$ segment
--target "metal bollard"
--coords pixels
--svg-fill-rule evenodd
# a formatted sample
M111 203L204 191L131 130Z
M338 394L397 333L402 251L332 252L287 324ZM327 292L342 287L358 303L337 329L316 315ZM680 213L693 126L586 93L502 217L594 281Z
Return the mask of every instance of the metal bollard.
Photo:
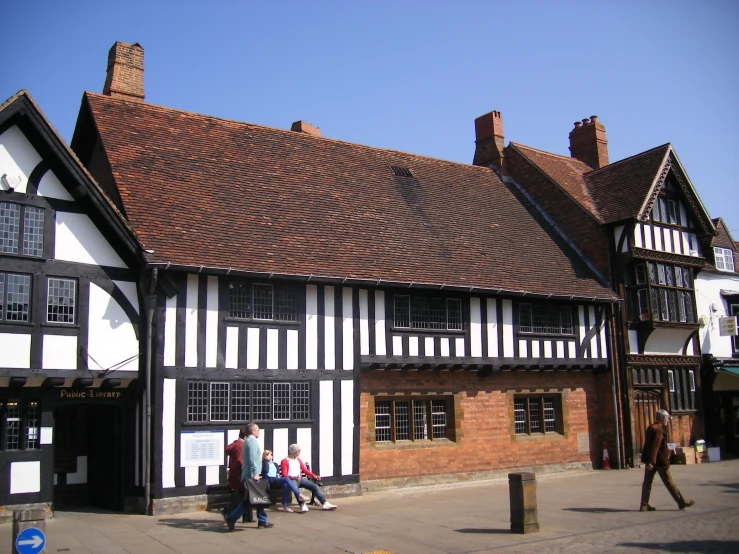
M511 531L514 533L526 534L540 531L538 520L538 512L536 494L536 479L534 473L523 472L508 474L509 482L510 508L511 516Z
M44 552L45 542L45 529L46 511L43 509L30 509L28 510L17 510L13 511L12 549L13 554L36 554Z

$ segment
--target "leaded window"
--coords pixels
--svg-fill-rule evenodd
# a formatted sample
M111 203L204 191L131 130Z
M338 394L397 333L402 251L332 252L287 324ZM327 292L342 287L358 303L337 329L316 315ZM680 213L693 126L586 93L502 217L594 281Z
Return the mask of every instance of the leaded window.
M297 421L310 419L310 383L302 381L290 382L201 381L188 381L187 412L187 421L193 423L263 421Z
M31 294L31 275L7 273L0 273L0 319L9 322L19 322L21 323L29 321Z
M691 369L676 368L668 370L668 386L670 405L671 411L691 411L695 410L695 394L696 390L695 371Z
M270 284L250 283L239 281L231 281L229 285L229 317L239 319L269 320L287 322L297 322L298 310L297 294L295 288L290 286L274 286Z
M571 309L572 308L564 306L522 303L519 306L519 333L527 333L553 335L572 335L574 332Z
M75 323L75 297L76 281L71 279L51 278L51 276L48 280L47 311L47 322L56 323Z
M44 209L35 207L6 202L0 202L0 253L17 254L36 257L43 256L44 240Z
M2 436L0 443L0 449L7 450L18 450L39 449L40 403L35 400L9 400L0 402L0 432Z
M530 395L520 396L516 395L513 400L514 430L515 434L524 435L559 432L562 427L562 421L561 398L557 396L538 396Z
M409 442L445 439L454 440L451 435L453 429L450 423L453 412L453 402L451 398L420 399L410 398L395 398L389 399L375 400L375 442Z
M646 287L637 285L642 281L641 275L644 271L644 263L640 262L633 266L633 273L637 286L631 285L631 279L625 279L627 302L630 321L665 321L695 323L694 296L692 289L692 276L690 268L653 262L646 263L648 283L644 283Z
M424 296L394 295L394 327L399 328L406 328L432 330L455 331L463 329L461 299Z

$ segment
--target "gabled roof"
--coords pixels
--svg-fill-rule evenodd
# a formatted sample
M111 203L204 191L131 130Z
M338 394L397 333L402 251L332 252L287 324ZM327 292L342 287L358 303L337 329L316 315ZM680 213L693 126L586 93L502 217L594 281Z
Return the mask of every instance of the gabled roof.
M603 223L610 223L639 216L659 176L666 159L671 150L670 144L665 144L600 168L585 175L585 181L601 214Z
M714 239L712 245L718 247L729 249L739 253L739 247L733 238L723 219L720 217L712 220L717 231L717 235Z
M149 261L184 266L283 275L436 285L585 298L615 299L614 295L572 250L489 169L186 112L86 92L73 145L82 148L87 134L96 132L111 169L125 213L147 248L154 251ZM413 177L395 176L389 165L410 169Z
M55 164L71 175L75 187L69 192L76 201L89 205L101 215L128 250L128 256L142 260L141 245L133 229L116 207L104 193L90 173L50 123L27 90L21 90L0 105L0 127L17 123L27 132L31 133L35 142L34 146L43 148L45 157L50 153L54 158Z
M711 234L715 232L709 216L670 144L665 144L594 170L585 163L570 157L550 153L512 142L509 145L523 155L530 163L541 171L596 220L603 224L607 224L629 219L645 218L651 208L651 202L662 183L663 172L670 168L677 176L691 209L691 214L704 232Z

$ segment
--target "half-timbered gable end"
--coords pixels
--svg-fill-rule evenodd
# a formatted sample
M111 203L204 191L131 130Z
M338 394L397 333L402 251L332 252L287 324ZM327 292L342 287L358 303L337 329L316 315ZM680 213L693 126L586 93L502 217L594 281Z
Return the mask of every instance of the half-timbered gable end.
M66 501L85 501L95 496L106 507L122 509L125 496L132 496L133 479L141 463L141 448L135 437L140 431L141 405L138 396L140 352L139 249L136 237L81 164L54 131L27 92L21 91L0 106L0 458L0 505L34 504L63 506ZM95 446L96 435L115 433L123 440L106 450ZM96 490L104 490L112 480L112 493L106 500ZM120 457L108 466L112 450ZM137 417L123 421L123 410ZM131 484L124 491L124 478Z
M299 120L288 131L175 110L142 102L142 82L126 93L126 86L112 95L85 93L72 147L123 212L142 241L158 299L154 328L152 512L199 503L212 486L226 481L222 449L246 422L255 419L263 430L260 441L280 459L293 441L302 445L302 457L322 477L328 494L359 492L359 482L386 484L399 477L468 474L481 440L492 441L501 452L516 447L519 459L481 459L473 469L481 473L525 463L591 464L591 445L600 442L612 404L608 374L610 347L607 331L616 299L607 282L516 188L504 184L492 170L325 138L317 128ZM139 46L117 44L112 53L134 49L133 56L144 55ZM435 465L427 464L428 447L439 451ZM506 432L489 432L490 424Z
M693 428L693 416L698 406L696 394L700 352L695 287L696 276L705 263L716 230L670 143L609 165L604 125L594 116L576 123L570 134L570 157L548 153L512 141L502 152L507 179L524 190L579 248L596 267L611 279L613 288L624 300L620 315L623 341L619 341L619 355L627 364L623 380L633 418L630 427L631 459L636 460L643 441L642 433L647 424L644 414L653 414L660 405L687 416L684 420L677 417L676 442L687 442L703 431ZM501 169L496 157L479 155L481 141L478 137L478 158ZM477 119L498 119L502 130L502 116L496 111Z

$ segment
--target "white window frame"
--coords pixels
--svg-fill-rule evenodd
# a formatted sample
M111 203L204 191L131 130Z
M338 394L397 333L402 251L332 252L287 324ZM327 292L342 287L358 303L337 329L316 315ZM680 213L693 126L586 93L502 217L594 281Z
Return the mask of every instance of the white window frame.
M719 247L714 247L715 268L720 271L734 272L735 270L733 255L733 251L732 250Z

